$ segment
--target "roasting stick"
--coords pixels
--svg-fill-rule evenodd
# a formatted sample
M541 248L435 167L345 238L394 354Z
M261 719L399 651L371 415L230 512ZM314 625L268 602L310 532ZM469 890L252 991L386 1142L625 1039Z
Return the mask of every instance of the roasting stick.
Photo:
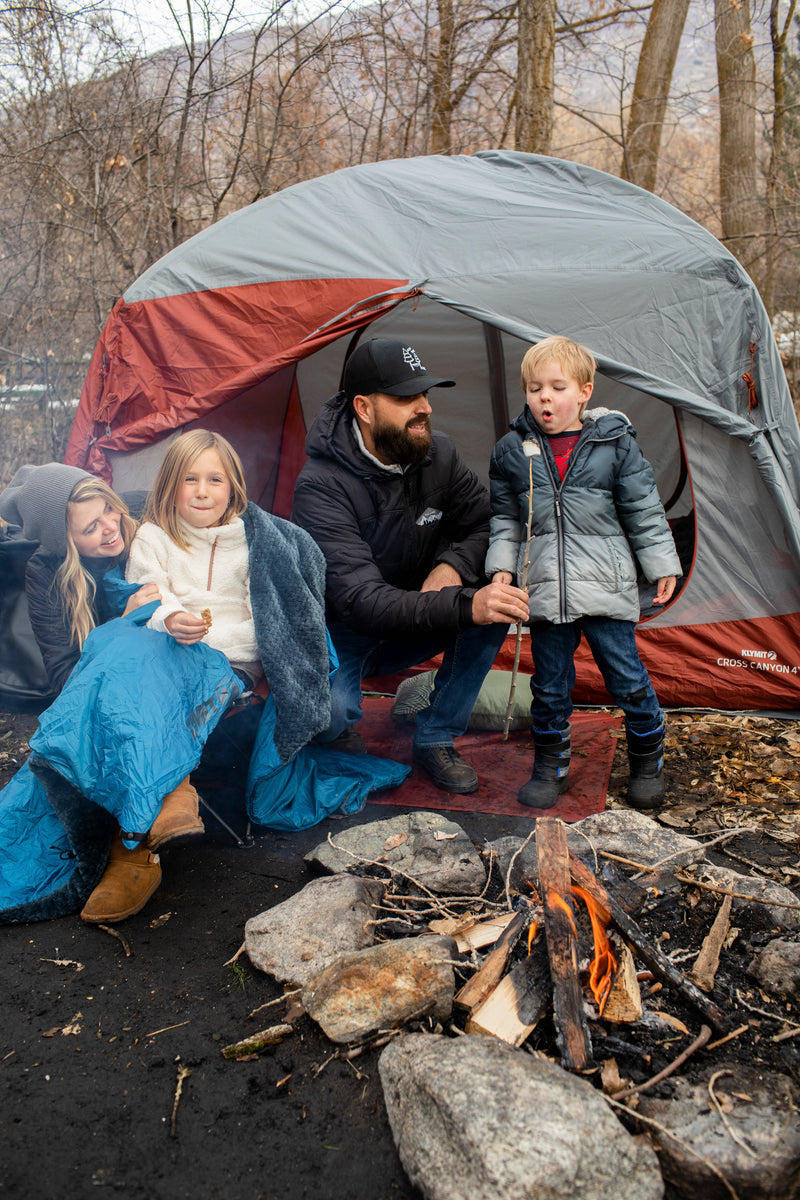
M523 442L523 451L528 459L529 469L528 515L526 530L525 559L521 573L523 590L529 594L528 577L528 570L530 563L530 551L532 536L533 482L532 466L533 456L541 453L536 442L529 439ZM523 628L523 622L519 621L517 625L514 660L513 665L509 697L506 712L503 733L503 741L507 740L512 717L512 712L519 666Z

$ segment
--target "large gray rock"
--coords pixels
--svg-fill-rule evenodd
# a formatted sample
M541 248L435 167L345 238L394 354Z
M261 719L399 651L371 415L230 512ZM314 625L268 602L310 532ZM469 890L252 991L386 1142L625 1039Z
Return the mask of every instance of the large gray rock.
M762 877L745 876L731 869L703 863L694 870L693 875L702 882L715 885L726 891L737 893L733 901L733 912L740 910L750 904L757 904L765 909L774 925L787 929L800 929L800 913L797 896L784 886Z
M549 1062L534 1058L491 1037L468 1036L455 1040L417 1033L399 1038L382 1052L379 1067L389 1121L403 1166L412 1182L428 1200L661 1200L664 1186L655 1156L649 1145L630 1136L591 1085Z
M439 1020L446 1020L451 1015L455 984L452 960L458 954L454 939L442 936L426 936L392 941L340 957L307 984L302 993L303 1006L331 1040L338 1043L348 1043L360 1041L381 1029L394 1028L413 1018L430 1015Z
M508 876L509 867L513 864L510 882L512 887L519 889L527 879L534 883L538 883L538 855L534 837L529 840L511 835L506 835L484 845L482 853L487 863L492 862L492 868L495 873L495 878L504 884Z
M754 977L764 989L773 994L781 995L793 1000L800 996L800 944L783 939L774 939L753 959L748 968L748 973Z
M305 856L307 861L315 863L332 872L341 872L361 862L379 862L409 875L436 894L479 895L486 881L485 868L473 844L461 827L440 814L421 810L343 830L333 837L335 847L326 841L320 844Z
M674 1139L654 1128L651 1134L657 1149L664 1177L675 1184L683 1200L729 1200L731 1193L697 1155L711 1163L733 1187L740 1200L796 1200L800 1192L800 1089L786 1076L739 1064L714 1082L714 1092L726 1112L727 1127L718 1113L710 1107L707 1080L693 1084L682 1078L673 1083L671 1099L658 1099L643 1093L639 1098L639 1111L673 1135ZM712 1070L723 1070L719 1063Z
M378 916L375 906L381 903L386 887L381 881L358 878L350 875L339 875L314 880L288 900L249 919L245 926L245 948L254 966L281 981L302 986L343 953L373 945L375 940L370 923Z
M653 817L634 809L614 809L591 815L567 827L568 849L588 862L592 852L613 854L650 868L668 859L665 864L671 870L704 859L705 846L688 836L661 827Z
M611 854L646 867L652 867L666 860L665 866L670 871L704 859L705 847L690 837L662 828L651 816L633 809L615 809L592 815L567 827L568 849L594 869L603 867L602 853ZM535 837L528 840L513 836L505 836L484 845L483 853L486 860L493 853L495 870L504 882L513 860L511 885L519 888L525 879L538 880L538 861Z

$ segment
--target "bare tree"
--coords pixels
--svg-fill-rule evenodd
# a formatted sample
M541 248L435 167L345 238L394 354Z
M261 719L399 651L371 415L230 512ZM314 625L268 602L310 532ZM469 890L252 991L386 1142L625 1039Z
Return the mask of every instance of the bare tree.
M773 89L774 101L769 162L767 172L767 184L766 203L768 223L761 291L762 298L770 315L775 312L778 250L781 237L781 210L784 206L779 202L779 181L786 178L785 145L786 92L784 66L787 39L794 19L796 0L791 0L784 21L780 21L779 0L770 0L770 34L773 56Z
M689 6L690 0L654 0L640 52L623 151L621 177L651 191L655 190L659 152L672 77Z
M553 127L555 34L556 0L518 0L517 79L515 140L516 149L534 153L549 154L551 146Z
M723 241L748 270L757 283L761 240L761 207L757 183L756 134L756 72L749 0L715 0L715 23L720 115L719 156L720 210Z

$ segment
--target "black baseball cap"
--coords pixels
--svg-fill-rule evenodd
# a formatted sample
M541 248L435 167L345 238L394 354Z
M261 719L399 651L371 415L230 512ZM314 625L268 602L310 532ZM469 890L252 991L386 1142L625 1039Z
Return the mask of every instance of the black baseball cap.
M374 338L357 346L346 363L344 373L344 390L348 399L352 400L355 396L382 393L399 397L414 396L433 387L455 387L455 381L439 378L429 374L413 347L403 342L385 338Z

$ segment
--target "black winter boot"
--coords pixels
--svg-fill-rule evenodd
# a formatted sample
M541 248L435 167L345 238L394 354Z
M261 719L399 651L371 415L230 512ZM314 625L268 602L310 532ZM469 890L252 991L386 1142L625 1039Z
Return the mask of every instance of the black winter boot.
M636 734L626 728L630 777L626 798L628 804L637 809L643 810L657 808L663 803L665 796L665 785L663 775L664 726L659 730L643 735Z
M535 752L534 765L530 781L518 793L518 802L528 807L546 809L555 805L559 797L569 786L569 770L571 754L571 731L569 727L562 731L533 732Z

